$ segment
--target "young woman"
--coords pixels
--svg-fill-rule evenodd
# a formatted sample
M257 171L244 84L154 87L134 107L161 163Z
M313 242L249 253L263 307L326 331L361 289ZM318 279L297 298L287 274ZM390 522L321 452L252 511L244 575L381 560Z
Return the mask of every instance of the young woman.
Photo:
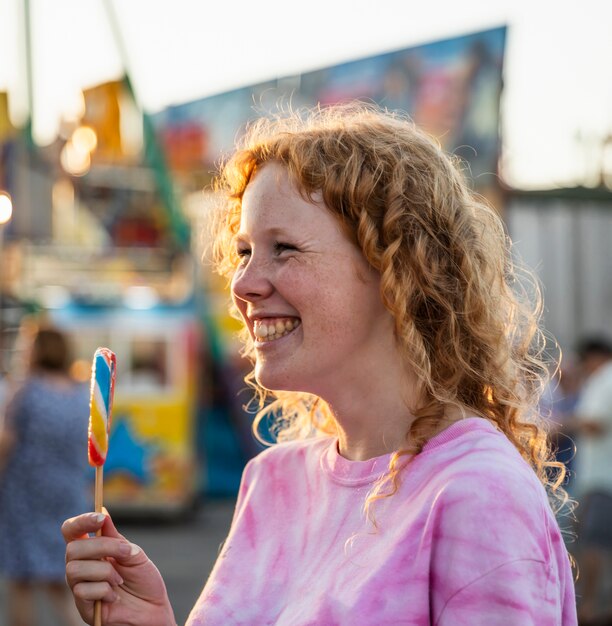
M547 494L562 500L543 429L536 408L546 374L536 310L519 286L499 216L470 192L456 167L434 142L406 121L370 107L349 105L254 125L223 171L220 186L226 198L218 224L216 252L221 271L231 278L233 302L245 325L245 352L255 363L250 380L259 393L263 417L274 420L279 442L250 462L245 470L232 526L217 563L189 619L190 626L244 624L362 624L567 626L577 623L570 563ZM67 577L82 616L91 622L93 600L103 599L104 624L173 624L173 618L161 578L145 554L118 534L109 518L88 514L66 521L63 530L67 545ZM103 538L77 541L102 526Z

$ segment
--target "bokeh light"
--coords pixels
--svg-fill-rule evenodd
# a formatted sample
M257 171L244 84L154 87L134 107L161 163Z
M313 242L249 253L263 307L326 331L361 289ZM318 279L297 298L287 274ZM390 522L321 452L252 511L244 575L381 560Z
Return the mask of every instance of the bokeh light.
M89 171L91 163L90 152L79 149L72 141L68 141L65 145L60 155L61 164L66 172L74 176L81 176L85 174Z
M71 140L76 150L82 153L90 153L94 151L97 145L97 136L95 131L90 126L78 126L72 135Z
M12 201L10 196L8 193L0 191L0 225L6 224L11 219L13 210Z

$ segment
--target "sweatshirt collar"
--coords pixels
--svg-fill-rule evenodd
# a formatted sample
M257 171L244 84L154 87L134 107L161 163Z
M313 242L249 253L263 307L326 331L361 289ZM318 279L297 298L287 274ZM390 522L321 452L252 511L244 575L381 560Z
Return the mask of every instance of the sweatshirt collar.
M359 486L372 483L382 477L388 470L390 461L393 453L389 453L363 461L352 461L341 456L338 450L338 439L334 437L323 451L320 462L323 470L334 482L349 486ZM457 421L429 440L424 446L421 454L427 453L460 437L466 433L481 430L492 432L498 432L496 428L486 419L478 417L469 417Z

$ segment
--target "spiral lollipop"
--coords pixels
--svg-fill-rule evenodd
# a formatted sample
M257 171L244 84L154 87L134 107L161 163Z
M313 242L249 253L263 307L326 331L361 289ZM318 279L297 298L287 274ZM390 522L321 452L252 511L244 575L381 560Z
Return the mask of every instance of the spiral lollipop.
M116 370L116 355L107 348L98 348L94 355L92 367L90 399L90 413L88 439L88 455L90 466L101 467L105 462L108 449L108 442L111 422Z
M98 348L94 355L92 367L90 399L90 412L88 438L88 455L89 463L96 468L95 483L95 512L101 512L103 504L103 466L107 457L116 374L116 356L109 348ZM101 601L96 601L94 605L94 626L101 626ZM96 535L101 536L101 529Z

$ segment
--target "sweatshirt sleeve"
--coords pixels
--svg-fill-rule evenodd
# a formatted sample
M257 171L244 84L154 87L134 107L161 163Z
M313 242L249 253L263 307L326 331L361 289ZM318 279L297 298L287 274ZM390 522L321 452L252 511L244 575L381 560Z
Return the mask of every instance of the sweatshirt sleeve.
M549 569L541 560L524 558L511 561L493 569L471 581L457 591L447 602L435 624L439 626L557 626L559 612L555 602L551 603Z
M562 539L546 500L546 494L530 468L524 468L518 460L508 464L499 459L497 464L478 468L474 472L456 474L439 494L430 513L432 621L437 626L478 626L482 625L525 626L556 626L556 616L561 614L565 584L565 562L561 563Z

